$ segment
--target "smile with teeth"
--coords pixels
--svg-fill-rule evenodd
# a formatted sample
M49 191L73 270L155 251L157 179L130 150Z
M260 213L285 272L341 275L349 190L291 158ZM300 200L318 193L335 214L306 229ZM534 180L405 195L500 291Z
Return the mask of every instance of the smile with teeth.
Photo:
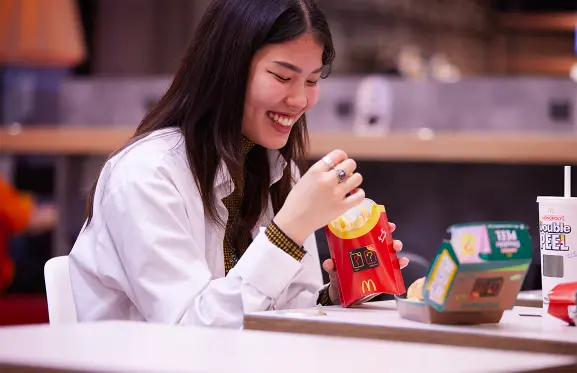
M268 111L266 114L271 119L282 126L289 127L293 125L297 118L298 117L292 117L272 112Z

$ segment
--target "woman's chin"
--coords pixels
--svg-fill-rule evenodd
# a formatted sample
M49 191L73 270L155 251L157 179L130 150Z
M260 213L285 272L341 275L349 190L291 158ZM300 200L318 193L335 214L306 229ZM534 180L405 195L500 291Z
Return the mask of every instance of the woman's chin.
M282 148L287 144L288 140L288 135L286 138L282 139L275 140L271 139L267 139L267 141L260 145L267 149L272 150L278 150Z
M260 137L258 144L265 148L272 150L277 150L283 148L287 143L291 132L282 133L275 131L267 131L267 133Z

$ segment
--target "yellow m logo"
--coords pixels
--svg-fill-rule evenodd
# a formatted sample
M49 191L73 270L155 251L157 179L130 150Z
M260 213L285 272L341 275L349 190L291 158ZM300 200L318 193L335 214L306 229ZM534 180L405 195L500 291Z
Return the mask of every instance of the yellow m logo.
M369 280L367 281L363 281L362 284L362 292L364 295L367 291L371 291L371 287L372 289L372 291L376 291L376 287L374 282L373 280Z
M549 208L548 211L549 214L553 214L554 213L554 209L553 208Z

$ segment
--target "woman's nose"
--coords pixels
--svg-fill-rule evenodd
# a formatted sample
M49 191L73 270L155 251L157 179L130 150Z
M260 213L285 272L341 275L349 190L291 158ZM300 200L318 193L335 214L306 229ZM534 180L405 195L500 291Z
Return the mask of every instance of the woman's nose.
M295 108L301 110L306 107L308 103L308 99L306 95L306 91L304 87L296 88L291 90L287 96L285 101L287 105Z

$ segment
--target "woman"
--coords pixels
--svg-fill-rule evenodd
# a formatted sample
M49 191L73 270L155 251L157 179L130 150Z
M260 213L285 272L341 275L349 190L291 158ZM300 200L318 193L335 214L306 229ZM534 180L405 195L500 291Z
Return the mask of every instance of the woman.
M335 149L300 178L297 165L303 165L307 140L305 112L317 103L319 78L327 76L334 54L330 32L324 16L312 0L215 0L209 7L190 43L182 64L167 92L140 124L133 139L106 163L90 195L87 222L70 255L70 273L79 320L126 319L166 323L242 327L243 313L273 309L283 309L339 302L333 264L330 260L324 264L332 276L330 286L323 288L314 231L362 201L361 176L354 172L356 165L344 152Z

